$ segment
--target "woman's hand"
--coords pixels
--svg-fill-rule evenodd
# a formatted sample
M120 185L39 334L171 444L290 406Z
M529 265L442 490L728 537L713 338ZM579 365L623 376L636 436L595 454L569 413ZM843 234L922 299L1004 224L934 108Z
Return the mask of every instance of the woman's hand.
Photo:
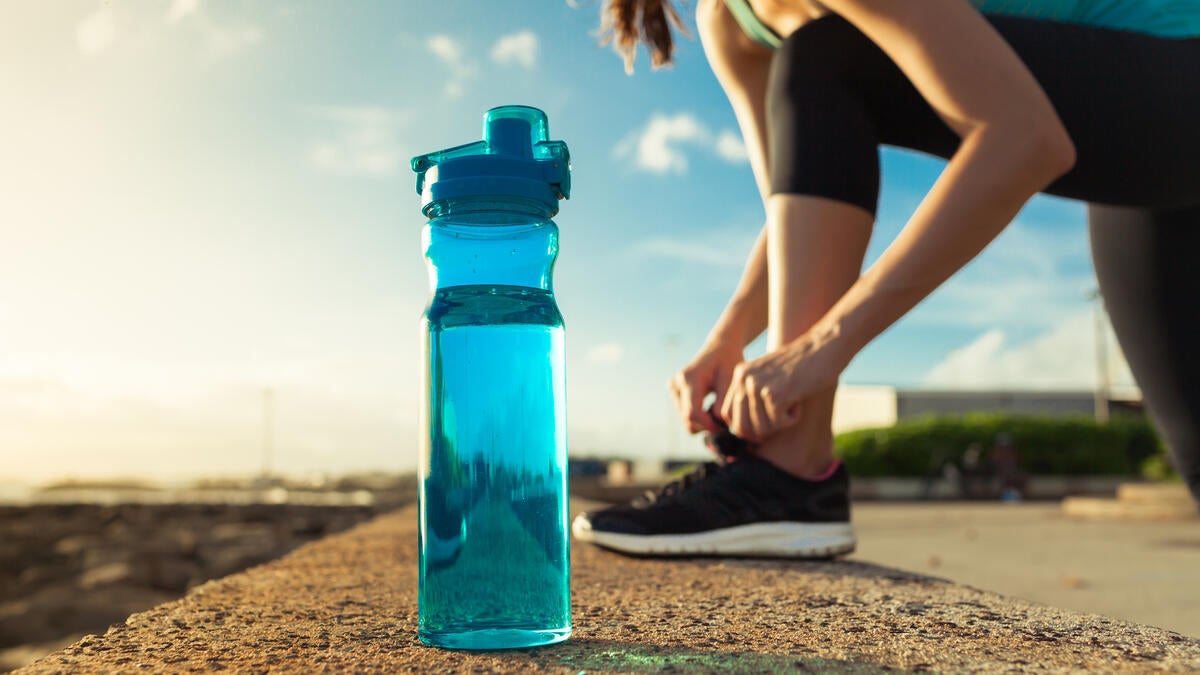
M738 364L734 369L727 393L720 401L720 415L735 435L752 442L761 442L777 432L799 422L805 398L836 385L838 378L848 361L842 358L836 346L836 332L814 328L799 338L760 358Z
M677 409L689 433L707 432L716 434L720 429L704 408L703 403L708 394L715 393L718 406L725 396L736 368L744 357L743 348L739 341L721 338L710 339L690 363L670 380L669 387Z

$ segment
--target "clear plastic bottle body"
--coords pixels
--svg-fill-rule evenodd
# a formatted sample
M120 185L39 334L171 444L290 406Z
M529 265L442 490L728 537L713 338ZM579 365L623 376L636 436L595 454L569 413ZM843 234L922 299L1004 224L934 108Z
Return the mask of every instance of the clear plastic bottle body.
M558 247L558 226L519 201L483 203L448 203L434 213L422 236L433 291L423 319L425 366L419 505L420 518L418 635L422 641L436 646L465 649L521 648L562 641L571 634L566 473L566 434L563 324L552 290L552 273Z

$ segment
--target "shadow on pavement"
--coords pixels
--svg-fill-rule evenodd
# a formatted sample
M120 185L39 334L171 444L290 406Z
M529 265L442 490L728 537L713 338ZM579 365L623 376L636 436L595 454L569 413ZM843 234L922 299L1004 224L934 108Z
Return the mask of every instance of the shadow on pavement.
M582 638L574 638L568 642L541 649L538 653L543 663L557 661L559 665L582 671L598 671L636 673L767 673L790 672L874 673L898 671L878 664L834 660L808 656L748 652L700 650L695 648L648 645L631 642Z
M618 559L634 560L641 564L661 564L667 566L686 566L704 569L711 568L715 570L730 568L769 570L785 570L808 574L817 574L829 577L846 577L906 582L920 584L948 584L953 582L946 579L865 562L845 558L829 559L796 559L765 557L696 556L664 557L631 555L617 552L598 547L592 547L572 553L575 559L580 561L591 555L612 556Z
M842 559L834 560L798 560L755 558L726 558L719 561L696 561L749 569L795 570L811 574L820 574L828 576L861 578L922 583L952 583L946 579L859 561Z

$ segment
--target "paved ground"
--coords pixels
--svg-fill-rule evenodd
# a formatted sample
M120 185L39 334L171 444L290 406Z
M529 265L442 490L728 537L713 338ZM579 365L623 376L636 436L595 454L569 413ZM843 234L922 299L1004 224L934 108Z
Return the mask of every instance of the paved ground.
M887 564L1062 608L1102 614L1200 637L1200 520L1169 522L1102 522L1071 520L1063 516L1057 503L1021 504L918 504L874 503L855 505L854 516L861 543L854 559Z
M415 640L416 551L415 516L411 508L304 547L275 562L198 587L185 598L133 616L103 636L91 636L19 673L211 671L221 669L257 672L626 672L775 672L786 671L881 672L885 670L1010 671L1075 670L1128 671L1200 669L1200 640L1154 628L1042 606L862 561L812 562L737 560L634 560L583 545L573 550L575 635L568 643L536 650L456 654L425 647Z

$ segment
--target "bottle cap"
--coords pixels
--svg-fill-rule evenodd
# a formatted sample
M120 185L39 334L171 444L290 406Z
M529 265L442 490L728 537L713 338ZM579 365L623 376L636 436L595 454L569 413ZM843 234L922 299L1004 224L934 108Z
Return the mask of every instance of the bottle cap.
M428 217L438 204L447 200L478 197L502 201L515 198L530 201L544 209L547 218L558 212L558 200L570 197L570 166L568 149L564 141L548 141L548 121L544 112L534 107L511 105L494 108L485 113L483 121L483 140L417 156L411 159L411 167L417 173L416 190L421 196L422 210Z

